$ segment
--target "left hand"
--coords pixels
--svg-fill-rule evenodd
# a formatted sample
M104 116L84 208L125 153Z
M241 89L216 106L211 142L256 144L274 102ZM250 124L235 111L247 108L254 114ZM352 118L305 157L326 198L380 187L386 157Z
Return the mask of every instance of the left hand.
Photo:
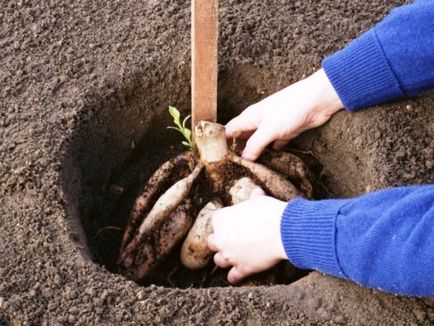
M273 143L274 149L280 149L303 131L319 126L327 122L335 113L343 108L343 104L322 68L307 78L291 85L250 106L239 115L226 124L226 134L228 138L239 138L248 140L242 154L243 158L253 161L257 159L268 144Z
M215 212L212 219L213 232L208 239L208 245L211 250L215 251L214 260L217 266L224 268L232 266L227 277L229 282L233 284L237 283L249 275L263 271L272 267L282 260L287 258L281 241L280 228L280 223L282 215L287 203L267 196L255 196L249 200L233 206L223 208Z

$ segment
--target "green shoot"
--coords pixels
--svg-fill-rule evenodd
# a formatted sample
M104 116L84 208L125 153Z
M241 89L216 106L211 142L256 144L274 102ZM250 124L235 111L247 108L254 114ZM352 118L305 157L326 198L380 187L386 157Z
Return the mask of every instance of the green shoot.
M166 128L171 129L172 129L176 130L181 133L184 137L186 141L182 141L182 144L188 147L192 150L194 149L194 144L192 140L192 133L190 129L185 126L187 122L190 117L190 115L185 118L181 123L180 117L180 113L175 107L169 106L169 112L172 117L173 117L173 121L176 127L170 126Z

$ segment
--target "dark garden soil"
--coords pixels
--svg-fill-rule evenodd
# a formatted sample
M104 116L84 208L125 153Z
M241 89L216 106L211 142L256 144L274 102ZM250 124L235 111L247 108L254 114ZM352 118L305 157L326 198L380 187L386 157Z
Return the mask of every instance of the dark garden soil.
M434 322L434 301L393 296L313 272L290 285L242 287L175 288L151 285L140 286L98 264L104 254L97 242L118 237L114 228L98 233L100 229L111 225L110 215L125 191L136 192L159 164L180 150L178 135L164 128L171 123L167 110L168 105L177 106L185 116L189 110L190 4L184 1L153 0L121 1L58 1L0 0L0 324L28 325L235 324L252 325L321 324L429 324ZM224 0L220 7L219 122L225 122L250 104L318 69L322 57L335 51L380 19L402 1L248 1ZM434 94L393 103L354 114L340 112L324 127L302 135L290 145L321 163L328 197L352 196L391 186L434 182Z

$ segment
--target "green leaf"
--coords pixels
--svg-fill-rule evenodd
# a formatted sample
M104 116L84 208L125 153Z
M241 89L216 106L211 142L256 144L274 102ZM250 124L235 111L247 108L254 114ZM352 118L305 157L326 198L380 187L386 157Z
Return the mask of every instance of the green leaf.
M169 106L169 112L172 117L173 117L175 124L176 122L177 120L179 123L180 117L180 113L175 107Z
M179 127L180 130L182 130L182 126L180 122L180 113L175 107L169 106L169 112L173 118L174 120L174 124Z
M185 126L187 122L190 117L190 115L185 118L182 122L182 125L180 120L181 118L180 113L175 107L169 106L169 112L172 117L173 117L173 121L176 127L170 126L166 127L169 129L177 130L179 132L183 135L186 141L182 141L182 144L194 150L194 144L192 140L192 133L190 129Z

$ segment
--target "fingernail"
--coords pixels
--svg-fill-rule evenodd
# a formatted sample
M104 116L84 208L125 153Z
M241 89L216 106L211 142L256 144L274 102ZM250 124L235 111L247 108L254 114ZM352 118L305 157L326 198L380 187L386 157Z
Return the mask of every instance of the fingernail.
M250 161L254 161L256 158L255 156L249 153L244 153L243 151L242 155L242 159L243 158Z

